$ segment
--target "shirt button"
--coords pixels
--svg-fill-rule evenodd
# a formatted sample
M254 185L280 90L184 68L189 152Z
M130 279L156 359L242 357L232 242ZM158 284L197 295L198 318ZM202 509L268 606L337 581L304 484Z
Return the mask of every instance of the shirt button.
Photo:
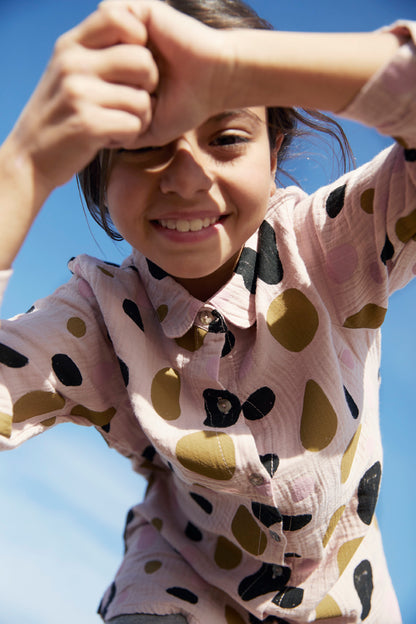
M252 485L257 487L262 485L266 482L265 481L264 477L260 474L256 473L252 473L249 477L249 481Z
M199 321L202 325L207 326L209 326L215 319L215 318L210 310L201 310L198 315Z
M227 399L223 398L219 398L217 402L217 407L219 411L223 414L227 414L231 411L232 407L232 406L231 402Z

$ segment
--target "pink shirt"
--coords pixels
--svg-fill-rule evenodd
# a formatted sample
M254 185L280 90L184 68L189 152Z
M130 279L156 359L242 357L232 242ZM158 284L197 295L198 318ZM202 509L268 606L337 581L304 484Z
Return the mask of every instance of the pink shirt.
M104 619L127 613L184 613L190 624L223 624L255 623L274 614L281 622L332 621L400 624L401 619L385 562L374 512L382 470L382 454L378 418L378 373L380 362L380 332L391 292L405 285L416 272L416 64L414 43L409 43L368 83L344 114L401 140L371 162L310 196L294 187L278 190L271 201L265 222L247 243L231 281L206 303L194 299L170 277L135 251L119 268L84 255L71 260L72 279L46 299L38 301L31 312L2 323L0 334L0 448L10 448L62 421L95 426L111 447L131 458L134 469L150 479L145 501L130 511L125 531L126 555L99 608ZM416 36L416 24L407 24L408 31Z

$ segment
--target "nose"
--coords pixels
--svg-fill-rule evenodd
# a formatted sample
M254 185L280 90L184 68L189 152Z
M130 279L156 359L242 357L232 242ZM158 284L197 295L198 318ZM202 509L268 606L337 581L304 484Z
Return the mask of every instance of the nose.
M206 168L206 159L201 149L197 145L193 145L185 139L180 139L175 146L173 155L168 165L161 175L160 182L160 190L165 194L174 193L190 200L196 194L201 191L206 192L212 187L212 179Z

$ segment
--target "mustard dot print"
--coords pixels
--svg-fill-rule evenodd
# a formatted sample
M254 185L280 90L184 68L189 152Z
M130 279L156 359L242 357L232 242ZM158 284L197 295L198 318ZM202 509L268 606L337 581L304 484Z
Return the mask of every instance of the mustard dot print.
M178 419L181 413L179 401L181 384L179 373L172 368L164 368L157 373L152 381L151 390L151 398L154 409L163 420L172 421Z
M162 519L156 517L151 520L151 523L157 531L161 531L163 527L163 523Z
M75 337L79 338L83 337L86 333L86 324L81 318L77 317L71 317L67 323L67 330Z
M58 393L38 390L27 393L18 399L15 403L13 409L13 421L16 423L22 422L30 418L51 412L63 408L65 404L65 399Z
M93 424L97 426L104 426L108 424L116 413L116 410L113 406L104 411L99 412L91 410L82 405L75 405L71 411L71 415L78 416L84 418L88 420Z
M12 429L12 424L13 420L11 415L1 412L0 413L0 435L9 438L11 437Z
M375 189L371 188L363 192L360 198L360 202L361 208L365 213L370 214L374 214L374 205Z
M306 348L312 341L318 328L319 322L318 314L314 306L304 294L296 289L288 289L271 302L267 314L267 325L270 332L277 342L291 352L299 352Z
M225 610L225 615L226 623L229 624L245 624L245 620L242 617L235 609L230 606L226 605Z
M56 422L56 417L52 417L50 418L45 420L41 422L41 425L47 428L53 426Z
M266 534L262 531L253 517L246 507L241 504L237 511L232 522L232 533L244 550L254 555L261 555L264 551L267 545L267 539Z
M341 483L345 483L348 479L351 469L356 452L359 439L361 432L361 425L360 425L351 440L343 456L341 463Z
M300 434L303 447L307 450L313 452L317 452L322 450L330 444L336 434L338 422L336 413L322 389L315 381L309 380L306 385L304 399Z
M97 264L97 268L105 275L111 278L115 277L113 276L115 275L103 267L102 267L98 265Z
M168 306L164 304L162 304L157 308L156 313L159 320L159 322L163 322L166 317L168 313Z
M145 573L151 575L149 574L153 574L159 570L162 566L162 562L157 560L147 561L144 567Z
M183 336L174 340L180 347L191 352L195 352L200 349L203 345L204 339L208 332L198 327L194 326Z
M325 598L321 601L316 609L316 620L322 620L334 618L343 616L340 608L336 601L328 594Z
M361 543L364 537L354 539L343 544L338 551L337 558L339 572L340 577L347 566Z
M378 329L383 324L387 309L372 303L366 305L357 313L347 318L344 324L344 328L359 329Z
M330 539L335 529L345 510L345 505L342 505L333 515L329 523L327 531L322 541L324 549L328 544Z
M218 538L214 556L214 559L218 567L225 570L231 570L236 568L242 562L242 551L233 543L223 536L219 536Z
M416 240L416 209L411 214L398 220L396 224L396 234L399 240L404 243L408 242L411 239Z
M182 466L195 473L215 480L224 481L231 480L234 474L236 465L234 444L230 436L222 432L208 431L201 431L195 433L189 434L181 438L178 442L176 448L176 455Z

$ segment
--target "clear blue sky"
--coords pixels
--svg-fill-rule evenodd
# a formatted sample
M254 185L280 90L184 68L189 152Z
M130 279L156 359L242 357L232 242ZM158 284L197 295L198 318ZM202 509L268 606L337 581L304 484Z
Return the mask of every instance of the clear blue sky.
M90 429L66 425L50 431L13 452L0 456L0 624L96 624L100 621L95 611L102 592L111 580L122 555L121 535L126 511L142 497L144 482L131 471L127 461L108 449L100 436ZM416 509L414 478L416 469L415 452L415 427L416 337L414 330L416 287L415 283L393 296L384 328L381 401L381 418L385 452L385 470L377 516L383 532L386 553L406 624L416 624L415 574L416 542L414 524ZM72 182L54 193L36 223L15 264L15 270L2 310L3 317L27 310L35 299L47 294L68 278L66 263L71 256L84 252L119 263L127 250L126 246L113 244L92 224L90 232L81 209L76 185ZM96 0L0 0L0 141L5 137L35 86L48 59L57 36L74 25L96 7ZM325 0L280 2L276 0L256 0L251 4L277 28L289 30L352 31L374 29L401 17L416 18L416 0L351 0L347 3ZM371 131L349 123L345 125L359 164L369 159L390 142ZM319 146L307 146L311 157L294 170L308 191L334 174L330 159L313 158Z

